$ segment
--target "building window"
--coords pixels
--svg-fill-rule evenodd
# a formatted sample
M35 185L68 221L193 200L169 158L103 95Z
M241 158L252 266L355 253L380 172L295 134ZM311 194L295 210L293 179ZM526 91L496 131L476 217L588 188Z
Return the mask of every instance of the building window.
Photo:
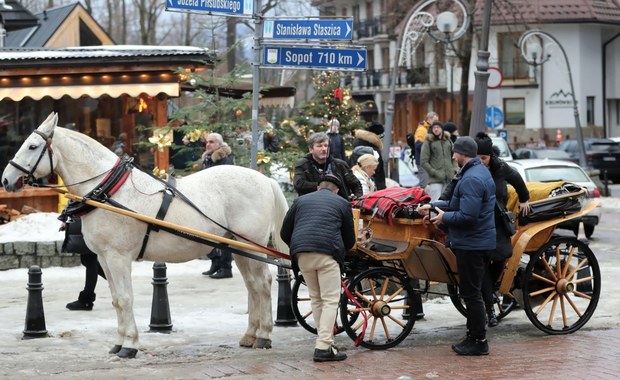
M509 125L525 125L525 102L524 98L505 98L504 101L504 107L505 117L504 124L508 126Z
M594 99L596 99L592 96L588 96L586 99L586 104L587 110L586 121L588 125L594 125Z
M498 33L498 50L500 68L505 79L528 79L528 65L522 59L520 50L516 43L519 39L519 35L515 33Z

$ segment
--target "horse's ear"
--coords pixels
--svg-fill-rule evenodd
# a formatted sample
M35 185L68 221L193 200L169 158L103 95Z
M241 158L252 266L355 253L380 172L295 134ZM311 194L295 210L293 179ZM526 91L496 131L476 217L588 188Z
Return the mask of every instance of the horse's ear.
M46 119L46 120L42 122L38 129L39 131L44 133L49 136L53 131L54 127L57 125L58 119L58 115L56 112L52 112Z

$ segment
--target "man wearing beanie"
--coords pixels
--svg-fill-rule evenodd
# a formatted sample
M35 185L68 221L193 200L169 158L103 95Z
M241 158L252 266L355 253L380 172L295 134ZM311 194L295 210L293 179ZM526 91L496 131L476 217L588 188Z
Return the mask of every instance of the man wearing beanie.
M456 183L449 200L436 201L420 207L418 211L426 215L426 219L437 225L443 224L448 230L446 244L455 254L457 261L457 267L460 280L459 285L460 293L465 301L467 312L467 336L459 343L452 345L452 349L459 355L488 355L489 347L486 337L486 313L481 291L484 276L492 253L496 246L496 234L494 218L495 198L495 185L489 171L477 156L478 147L474 139L468 136L457 138L453 148L453 157L460 168L458 175L460 179ZM438 214L429 215L431 209Z
M504 268L504 263L512 254L511 234L502 219L508 195L507 184L512 185L518 196L520 213L527 215L529 211L529 192L523 179L519 173L494 153L492 140L485 132L479 132L474 138L478 147L478 156L483 164L488 168L495 184L496 192L495 222L496 230L496 248L492 253L490 262L483 282L482 293L486 308L488 327L494 327L499 323L495 313L495 294L494 286Z
M422 167L428 175L428 184L425 189L433 201L438 200L444 188L452 179L456 171L456 167L452 157L452 143L449 133L443 131L443 125L438 121L434 121L431 126L431 132L428 133L422 146L420 162Z

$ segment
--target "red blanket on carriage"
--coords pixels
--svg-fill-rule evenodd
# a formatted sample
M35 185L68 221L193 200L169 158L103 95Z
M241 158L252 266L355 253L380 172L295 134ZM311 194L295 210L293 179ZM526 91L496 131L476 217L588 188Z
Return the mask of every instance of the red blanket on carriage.
M408 188L398 187L393 187L369 193L351 202L352 206L359 209L364 213L376 213L380 217L387 220L390 225L392 223L392 219L400 213L404 213L404 217L414 217L419 216L415 211L416 206L422 203L426 203L430 201L430 196L424 192L423 188L417 187Z

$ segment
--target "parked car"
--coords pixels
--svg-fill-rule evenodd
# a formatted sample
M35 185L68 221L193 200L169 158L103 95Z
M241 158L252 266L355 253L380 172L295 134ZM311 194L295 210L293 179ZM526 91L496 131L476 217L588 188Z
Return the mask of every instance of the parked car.
M585 188L587 200L590 202L596 198L600 198L601 193L596 185L579 165L568 161L545 159L523 159L521 160L515 160L507 163L512 167L521 175L526 182L546 182L565 181L574 183ZM601 217L601 208L600 204L588 214L580 218L561 223L557 227L571 230L577 235L579 228L579 223L583 222L586 238L590 238Z
M408 159L408 155L405 160L399 159L398 158L399 184L403 187L413 187L419 185L419 180L417 176L417 168L415 165L415 163Z
M616 183L620 183L620 143L614 141L606 138L584 138L585 156L587 166L599 170L602 179L606 170L608 179ZM561 142L558 149L568 152L573 162L579 163L579 147L577 139L569 139Z
M515 158L513 158L513 154L507 142L502 137L496 136L492 136L490 135L492 142L494 146L498 147L500 152L499 157L505 161L511 161Z
M559 160L572 161L570 155L566 152L562 150L557 149L541 148L520 148L514 151L514 155L515 159L532 159L536 158L541 159L555 159Z

